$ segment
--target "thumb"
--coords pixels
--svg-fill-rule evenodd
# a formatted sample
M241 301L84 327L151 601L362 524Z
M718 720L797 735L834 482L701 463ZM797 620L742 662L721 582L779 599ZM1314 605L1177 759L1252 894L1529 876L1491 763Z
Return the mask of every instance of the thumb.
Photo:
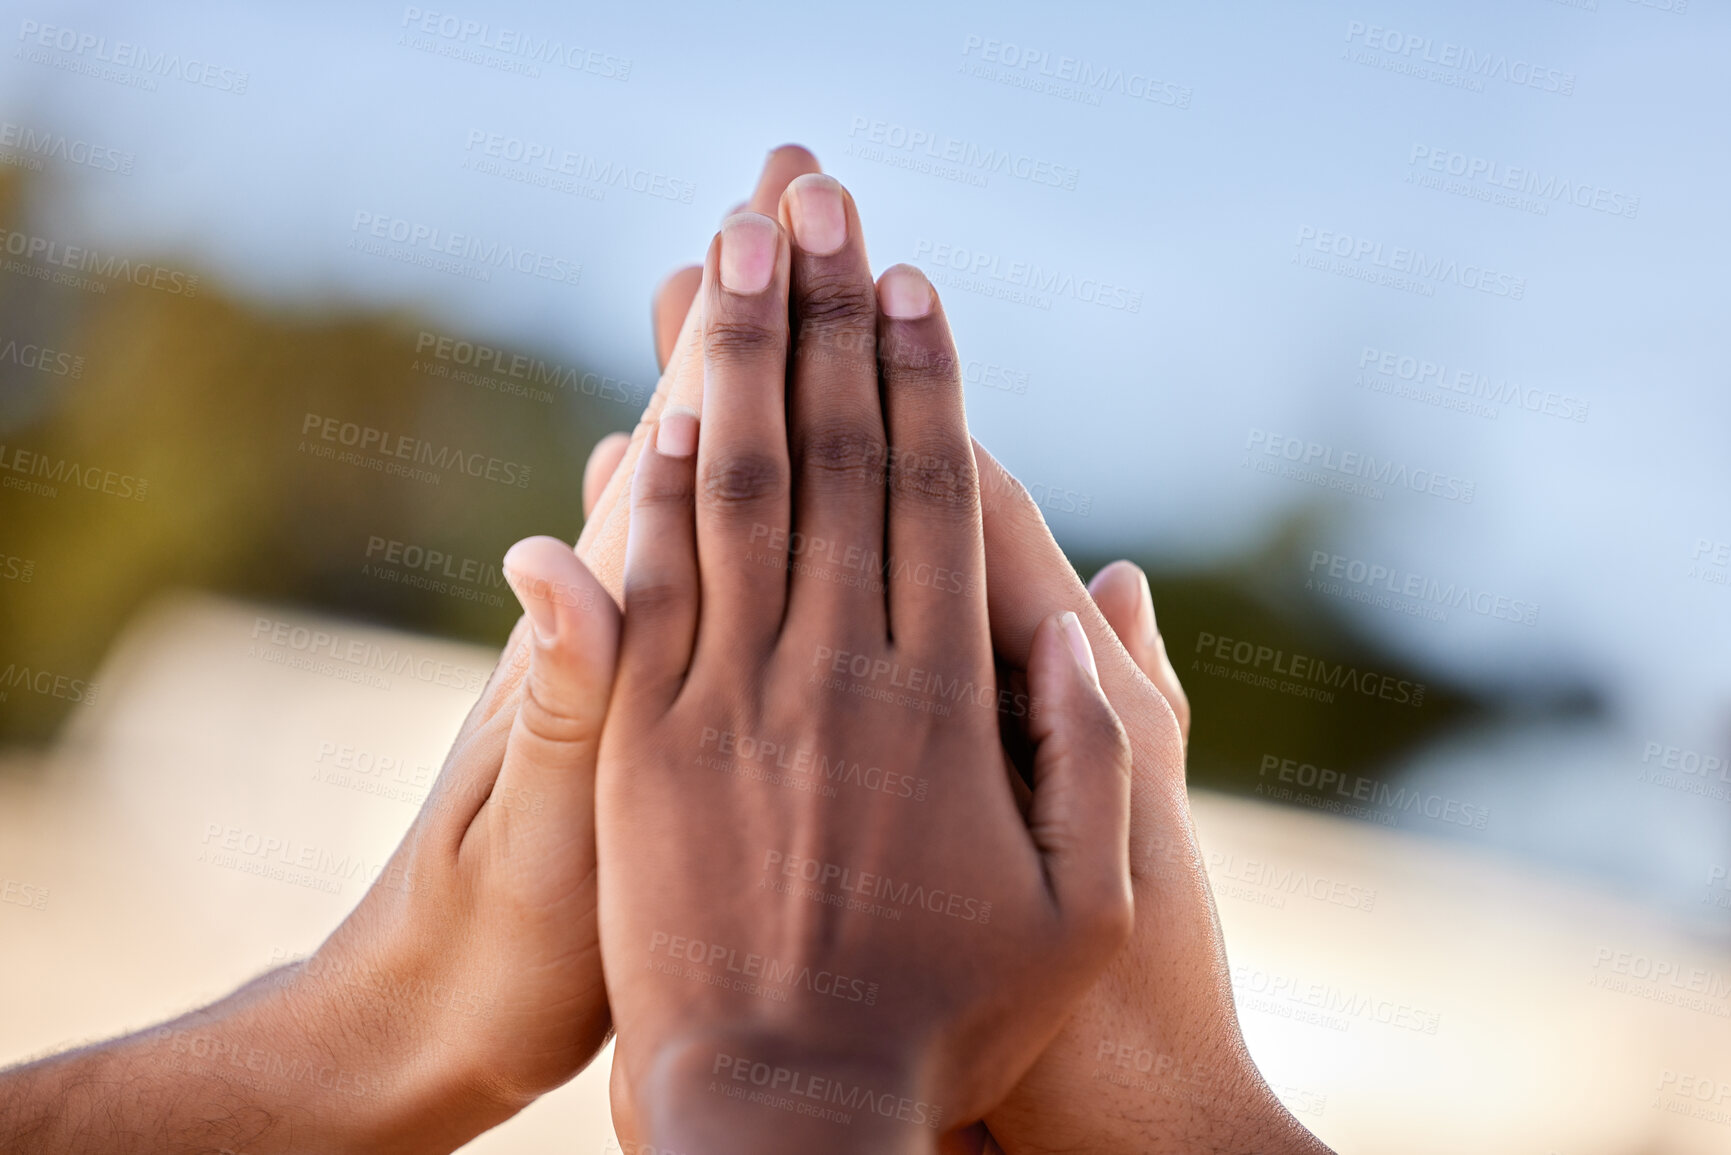
M1030 832L1045 861L1048 877L1065 919L1076 917L1123 942L1130 932L1132 905L1128 859L1131 753L1126 733L1103 692L1087 636L1074 612L1066 611L1043 620L1033 639L1028 673L1031 702L1029 733L1035 745L1033 761L1034 792L1029 814Z
M530 620L530 659L498 784L513 788L531 800L568 789L574 777L591 777L612 683L620 629L619 613L611 598L568 544L551 537L532 537L519 542L505 554L502 570Z

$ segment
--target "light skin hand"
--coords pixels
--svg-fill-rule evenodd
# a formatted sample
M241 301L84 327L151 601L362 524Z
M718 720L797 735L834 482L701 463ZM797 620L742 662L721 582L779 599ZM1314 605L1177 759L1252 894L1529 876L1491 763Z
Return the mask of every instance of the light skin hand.
M1138 916L1131 943L1093 989L1015 1092L985 1119L1008 1155L1052 1155L1067 1151L1326 1152L1326 1148L1298 1123L1271 1092L1244 1047L1236 1016L1223 942L1188 807L1184 778L1184 729L1172 703L1184 702L1169 662L1157 661L1146 632L1137 645L1160 676L1144 675L1059 550L1030 495L978 444L994 645L1001 659L1018 666L1039 625L1038 607L1053 600L1079 614L1099 655L1102 684L1126 724L1134 756L1130 850ZM1131 1055L1129 1087L1112 1083L1126 1047ZM1152 1054L1160 1075L1137 1071L1140 1054ZM1151 603L1146 610L1149 631L1154 628Z
M578 1072L602 1044L609 1026L597 944L593 774L618 638L618 609L562 542L532 538L507 553L504 570L529 612L519 629L526 648L513 709L491 709L485 694L410 830L360 904L311 958L272 972L211 1007L135 1036L16 1069L0 1079L0 1149L24 1152L431 1152L452 1150Z
M931 288L915 269L892 268L874 292L850 198L827 177L802 177L783 198L794 246L774 220L746 213L729 221L704 270L702 438L694 415L669 408L635 468L626 563L624 639L598 774L603 956L619 1036L614 1089L655 1148L685 1151L934 1151L938 1120L973 1117L1004 1095L1128 931L1126 753L1072 616L1036 630L1028 663L1033 792L1025 820L1008 783L987 625L976 485L953 346ZM714 1089L760 1069L771 1087L845 1084L908 1110L855 1111L849 1124L774 1109ZM811 877L846 897L867 877L992 904L989 920L910 908L898 919L810 894L803 870L778 871L791 858L812 866ZM857 693L850 678L908 686L893 670L937 672L966 695ZM966 848L933 834L965 824L973 834ZM789 288L801 338L788 363Z
M611 1029L595 924L594 744L607 698L618 627L616 607L564 544L533 538L508 554L507 571L530 613L515 628L495 672L463 725L428 802L372 890L313 957L261 977L224 1000L151 1030L9 1070L0 1076L0 1150L28 1152L128 1151L387 1152L449 1151L575 1075L594 1057ZM773 209L788 181L816 165L802 149L772 153L752 201ZM532 625L536 613L552 613L556 643L539 644Z

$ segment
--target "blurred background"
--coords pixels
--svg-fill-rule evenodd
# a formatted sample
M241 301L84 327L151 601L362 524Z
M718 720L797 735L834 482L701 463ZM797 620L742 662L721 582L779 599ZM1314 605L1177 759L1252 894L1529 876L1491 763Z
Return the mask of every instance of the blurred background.
M697 259L774 144L805 143L858 199L877 268L911 260L937 283L958 336L973 430L1030 488L1083 576L1121 555L1149 569L1162 632L1195 709L1190 775L1251 1049L1298 1117L1343 1151L1698 1152L1731 1150L1731 365L1726 350L1731 12L1700 0L1304 3L727 5L0 3L0 1060L0 1064L156 1020L316 945L360 895L353 881L265 878L207 853L212 823L383 860L400 836L517 613L497 560L522 535L577 536L582 463L600 435L632 426L656 380L647 301L664 274ZM474 1149L593 1152L607 1145L603 1063ZM265 642L280 621L450 662L457 685L349 669ZM346 424L417 441L422 464L398 471L327 436ZM1341 1014L1313 1016L1292 993L1319 983Z

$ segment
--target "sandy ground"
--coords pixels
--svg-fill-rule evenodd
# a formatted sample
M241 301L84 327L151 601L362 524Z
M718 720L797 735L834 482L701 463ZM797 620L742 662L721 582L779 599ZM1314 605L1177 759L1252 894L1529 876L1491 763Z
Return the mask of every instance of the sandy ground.
M1570 1155L1731 1152L1731 956L1688 938L1658 917L1514 861L1368 824L1198 793L1195 820L1211 863L1247 1037L1260 1064L1297 1115L1342 1152ZM259 619L284 620L485 672L494 653L265 607L191 597L163 603L128 632L99 676L100 693L47 756L12 754L0 768L0 883L18 883L0 905L0 1064L153 1022L217 996L283 958L309 953L361 896L361 881L342 881L333 895L292 880L256 876L211 851L210 830L233 827L383 863L402 834L443 755L473 694L399 674L387 686L357 684L344 664L297 670L254 637ZM465 1149L476 1153L609 1151L605 1055L578 1079ZM330 752L344 746L397 762L402 774L342 774Z

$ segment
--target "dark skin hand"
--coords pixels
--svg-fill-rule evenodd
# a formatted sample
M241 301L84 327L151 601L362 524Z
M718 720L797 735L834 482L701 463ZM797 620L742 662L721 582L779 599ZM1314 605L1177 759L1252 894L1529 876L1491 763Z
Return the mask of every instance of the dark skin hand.
M1093 583L1098 605L1066 559L1025 488L976 442L988 577L988 608L996 656L1011 667L1025 667L1035 632L1053 598L1079 615L1096 653L1104 688L1130 734L1134 761L1130 851L1138 916L1132 940L1015 1092L988 1117L992 1132L1008 1155L1090 1151L1327 1152L1327 1148L1294 1119L1268 1088L1242 1042L1212 895L1189 813L1183 772L1189 706L1165 650L1141 573L1125 561L1105 568ZM654 307L658 356L669 369L662 388L689 404L701 400L701 373L682 372L691 357L689 271L663 282ZM1184 1074L1148 1089L1113 1084L1114 1058L1124 1048L1163 1056L1163 1069ZM604 552L623 530L610 520L605 489L600 510L585 529L585 542ZM816 171L816 160L792 146L771 156L773 169ZM954 1137L958 1151L977 1151L988 1141L982 1128ZM630 465L638 438L621 448L606 447ZM605 569L596 576L614 588Z

